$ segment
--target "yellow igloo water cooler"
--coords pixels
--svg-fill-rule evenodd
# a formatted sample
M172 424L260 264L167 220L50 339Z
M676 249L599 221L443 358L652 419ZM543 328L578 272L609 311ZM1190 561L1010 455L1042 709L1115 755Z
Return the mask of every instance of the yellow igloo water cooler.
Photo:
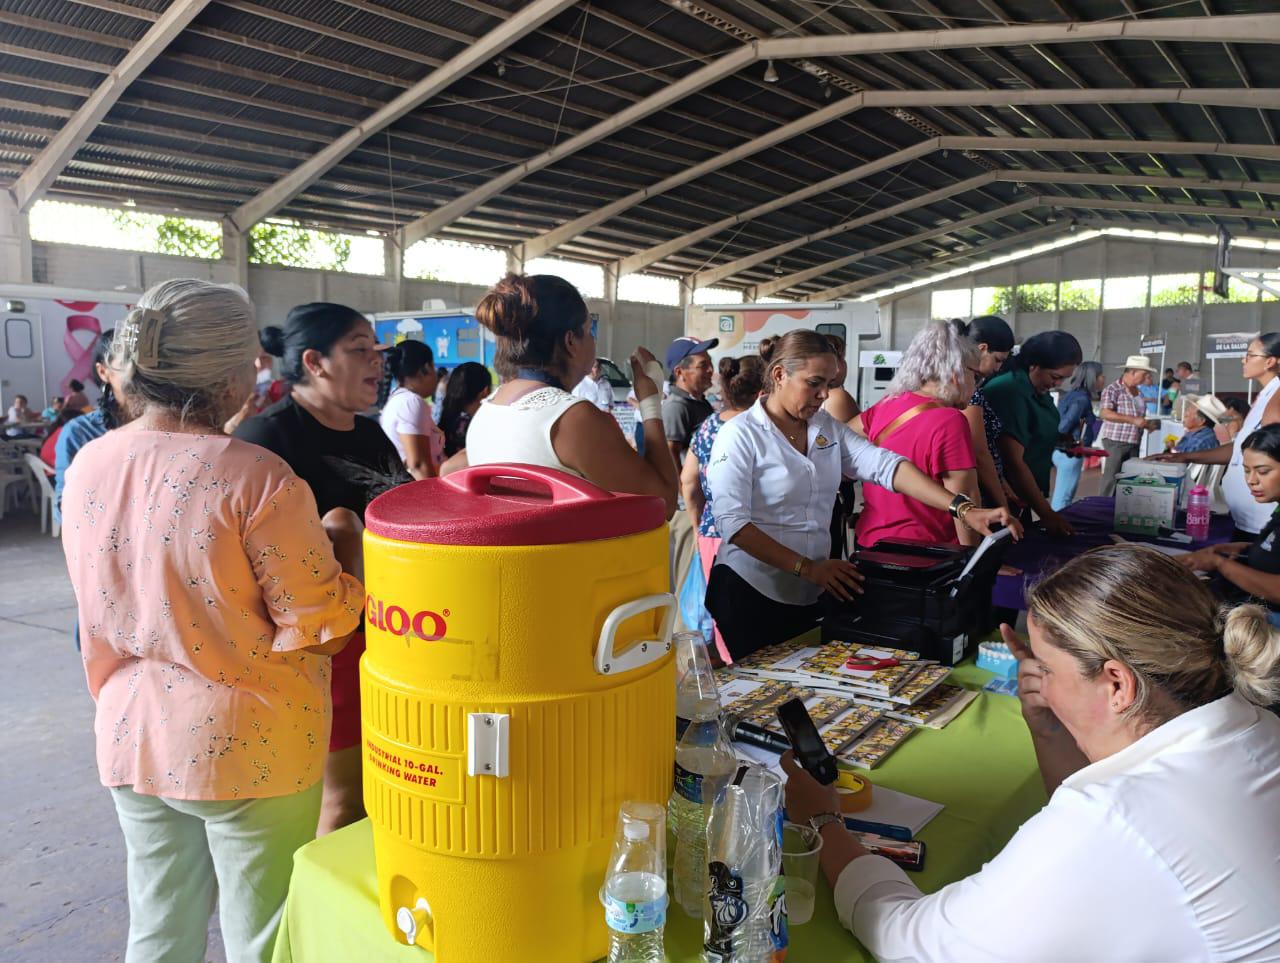
M430 950L441 963L593 960L605 955L608 939L598 898L620 803L628 799L665 803L671 791L674 749L674 660L670 642L676 602L669 592L667 526L662 502L658 498L613 494L562 472L530 466L486 465L396 488L370 503L366 517L367 646L360 668L365 803L373 825L380 908L394 938Z

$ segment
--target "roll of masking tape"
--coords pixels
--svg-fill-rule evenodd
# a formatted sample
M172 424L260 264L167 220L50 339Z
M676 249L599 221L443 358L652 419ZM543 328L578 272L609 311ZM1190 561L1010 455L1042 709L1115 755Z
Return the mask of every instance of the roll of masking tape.
M840 801L841 811L846 814L856 813L865 810L872 804L872 784L864 777L847 770L840 770L835 785Z

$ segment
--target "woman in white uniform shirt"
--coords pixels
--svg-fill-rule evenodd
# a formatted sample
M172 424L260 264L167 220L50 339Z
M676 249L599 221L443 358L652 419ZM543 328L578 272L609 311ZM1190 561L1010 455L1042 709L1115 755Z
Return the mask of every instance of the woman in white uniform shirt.
M1250 604L1224 614L1205 585L1173 559L1142 545L1097 548L1071 561L1028 593L1029 650L1005 625L1001 630L1019 658L1019 695L1050 800L979 873L925 896L893 862L867 853L843 825L834 788L820 785L786 756L788 816L816 826L824 839L820 860L832 887L838 916L876 958L885 961L1198 961L1277 960L1280 951L1280 719L1262 707L1280 698L1280 637L1268 627L1264 610Z
M1232 541L1251 541L1271 519L1271 505L1256 503L1245 481L1241 443L1257 429L1280 421L1280 333L1260 334L1250 343L1242 362L1243 377L1258 382L1260 390L1232 443L1201 451L1158 455L1154 459L1185 464L1222 464L1228 466L1222 478L1222 489L1235 524Z
M875 483L951 513L985 535L995 523L1021 529L1005 509L980 510L965 496L955 496L902 457L871 444L821 409L838 374L837 360L829 341L814 331L796 330L761 344L766 371L764 396L749 410L723 427L715 440L707 473L708 483L715 496L712 509L723 540L709 579L706 604L735 660L766 645L784 641L812 628L820 615L818 600L824 590L845 601L860 593L862 577L850 562L829 558L832 509L841 478L847 477Z

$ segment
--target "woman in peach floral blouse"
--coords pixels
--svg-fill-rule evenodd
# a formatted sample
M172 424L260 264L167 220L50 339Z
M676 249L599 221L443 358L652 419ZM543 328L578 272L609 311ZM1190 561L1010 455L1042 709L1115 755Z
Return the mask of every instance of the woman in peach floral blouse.
M69 471L63 499L63 544L77 598L88 686L97 704L95 728L100 779L111 790L127 846L130 923L127 960L203 960L209 916L216 902L229 961L269 960L289 880L293 850L315 836L330 723L328 665L359 623L364 595L358 579L360 521L343 509L319 519L312 494L281 459L258 447L222 435L219 429L251 389L258 336L251 305L238 290L195 280L175 280L150 289L116 332L108 363L119 376L134 420L84 447Z

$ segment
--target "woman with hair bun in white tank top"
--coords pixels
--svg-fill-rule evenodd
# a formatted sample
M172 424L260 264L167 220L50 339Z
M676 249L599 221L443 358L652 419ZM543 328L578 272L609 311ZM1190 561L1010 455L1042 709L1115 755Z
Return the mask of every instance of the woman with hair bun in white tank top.
M658 369L653 354L641 347L629 358L645 434L645 456L630 447L612 416L572 395L567 386L577 385L589 372L597 357L595 321L590 318L585 301L574 286L556 275L507 275L477 304L476 317L497 339L496 367L505 380L491 399L478 410L467 429L466 448L445 465L442 474L469 465L509 462L539 465L569 472L611 491L662 497L670 517L676 506L677 475L667 444L661 417L661 396L657 381L646 369Z

